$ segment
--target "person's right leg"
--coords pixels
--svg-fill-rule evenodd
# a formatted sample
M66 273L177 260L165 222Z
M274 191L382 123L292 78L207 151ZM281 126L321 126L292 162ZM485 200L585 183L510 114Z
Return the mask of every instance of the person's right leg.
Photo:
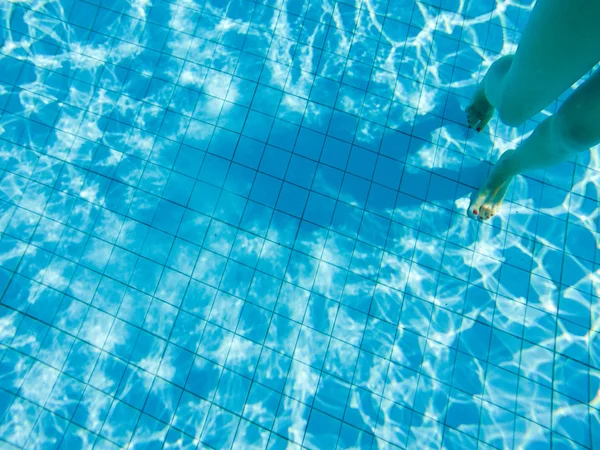
M504 56L492 64L470 106L467 110L470 126L481 129L489 121L494 108L498 109L501 120L508 125L518 126L541 111L550 104L600 61L600 27L597 22L600 15L600 0L537 0L518 46L515 55Z
M600 143L600 69L598 69L580 86L571 94L557 112L543 121L526 141L516 149L504 153L479 191L473 198L469 207L468 214L486 220L497 212L513 177L525 171L543 169L565 161L582 151L586 151Z

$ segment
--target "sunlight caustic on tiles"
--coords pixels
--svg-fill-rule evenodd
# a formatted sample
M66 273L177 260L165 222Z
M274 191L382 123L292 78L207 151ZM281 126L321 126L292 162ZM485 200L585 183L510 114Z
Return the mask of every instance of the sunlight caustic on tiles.
M509 128L494 118L480 135L467 128L464 110L485 71L500 54L513 53L533 3L510 0L11 0L0 3L0 448L117 449L417 449L600 449L600 356L597 242L599 163L596 151L546 171L528 173L515 179L500 213L486 224L467 218L465 208L501 153L518 145L558 105L554 104L520 128Z

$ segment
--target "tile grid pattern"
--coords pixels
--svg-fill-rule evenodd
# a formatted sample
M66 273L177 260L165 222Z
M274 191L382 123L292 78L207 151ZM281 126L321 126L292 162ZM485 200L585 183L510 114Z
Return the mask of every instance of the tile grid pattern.
M16 120L23 97L3 95L3 148L23 143L23 134L51 132L38 124L61 130L60 143L42 146L41 155L23 147L4 162L2 182L3 323L10 324L2 338L3 395L2 438L20 447L53 428L68 448L71 439L97 439L96 446L124 445L157 432L166 442L200 437L201 446L228 447L238 435L278 447L288 438L310 448L381 445L421 445L426 438L477 445L475 439L501 447L490 425L499 418L513 424L515 436L525 428L548 434L550 423L544 418L529 422L532 394L574 406L579 393L551 391L557 380L530 373L523 377L521 363L507 371L501 348L531 350L536 338L522 339L525 315L546 313L506 298L505 307L521 309L521 324L500 313L500 295L490 317L472 317L432 301L436 287L469 285L465 302L491 301L498 288L485 291L477 280L454 278L420 248L436 238L446 258L449 246L461 246L430 219L439 213L447 222L463 220L460 213L426 202L419 220L393 215L389 210L416 203L435 182L442 191L458 181L406 163L401 178L387 171L395 159L404 161L410 137L416 142L443 123L444 106L435 124L419 124L414 104L394 103L384 123L359 123L380 133L380 140L362 142L346 131L361 118L343 109L346 105L313 100L303 114L286 116L278 99L268 105L270 94L298 102L314 94L288 91L299 88L295 83L270 85L267 79L239 76L207 66L203 90L181 92L183 101L204 96L203 110L185 113L175 106L153 123L168 103L145 103L135 123L115 110L102 131L135 128L126 147L99 146L86 154L90 140L82 140L64 155L64 142L74 142L66 118L75 111L65 102L53 114ZM513 401L470 390L478 383L468 378L483 368L487 380L509 383ZM97 18L109 11L86 2L74 2L69 21ZM229 91L219 86L225 79L240 83L242 94L255 86L255 97L225 103ZM25 64L20 72L1 80L6 91L17 91L30 75ZM347 65L341 85L353 98L364 78L352 76ZM387 238L394 232L416 236L413 249L401 249ZM233 117L206 117L209 102L223 103ZM445 346L444 329L466 327L457 343ZM84 83L78 77L62 79L49 70L45 82ZM312 168L323 181L305 185L301 175ZM406 112L416 120L396 126L389 117ZM404 270L402 282L382 272L386 266ZM277 418L252 417L252 406L265 408ZM197 23L217 22L204 6ZM407 383L408 395L399 402L396 382ZM172 132L174 121L190 122L185 133ZM523 274L518 264L505 267L514 280ZM565 364L590 364L575 353ZM254 48L243 44L237 66ZM264 153L260 161L249 160L258 147ZM473 258L494 258L475 248ZM235 115L250 105L245 122ZM160 85L168 81L154 76L147 83ZM353 296L344 287L368 289ZM256 245L260 256L247 252L247 245ZM371 368L381 369L382 377L373 379ZM412 7L409 24L418 8L431 7L421 4ZM586 328L570 318L565 326ZM279 380L269 377L275 369L283 372ZM252 16L268 7L256 3ZM146 145L159 130L152 151ZM332 119L311 124L328 112ZM151 184L168 176L165 187ZM77 136L90 137L83 124ZM39 380L47 380L46 391L38 389ZM292 15L272 7L270 14ZM288 160L299 165L282 171ZM468 418L467 427L451 422ZM273 284L272 293L257 283ZM533 352L554 351L537 345ZM482 396L489 406L482 415ZM106 82L101 75L92 88ZM115 157L120 164L106 168ZM61 404L66 396L73 404Z

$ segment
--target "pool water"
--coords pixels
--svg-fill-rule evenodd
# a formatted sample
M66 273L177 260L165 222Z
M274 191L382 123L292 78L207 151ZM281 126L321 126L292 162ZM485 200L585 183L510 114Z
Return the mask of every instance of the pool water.
M600 449L600 334L597 236L599 163L596 152L545 171L528 173L515 179L500 214L484 224L464 215L471 193L480 186L498 155L520 143L565 97L516 130L495 120L479 135L466 127L464 110L480 78L500 53L514 52L533 2L478 0L59 0L8 0L0 5L0 448L273 449Z

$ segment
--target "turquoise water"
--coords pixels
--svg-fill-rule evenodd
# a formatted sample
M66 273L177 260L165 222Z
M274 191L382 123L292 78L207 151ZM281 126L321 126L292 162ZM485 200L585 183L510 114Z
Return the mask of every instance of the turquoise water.
M177 2L142 0L11 0L0 5L0 448L281 449L410 449L600 448L600 356L597 240L599 163L596 152L545 171L517 177L500 215L483 224L465 217L469 194L481 184L500 152L515 147L557 104L516 130L494 120L481 135L466 128L464 111L479 79L499 53L513 52L531 8L531 2L476 0L345 0L184 0Z

